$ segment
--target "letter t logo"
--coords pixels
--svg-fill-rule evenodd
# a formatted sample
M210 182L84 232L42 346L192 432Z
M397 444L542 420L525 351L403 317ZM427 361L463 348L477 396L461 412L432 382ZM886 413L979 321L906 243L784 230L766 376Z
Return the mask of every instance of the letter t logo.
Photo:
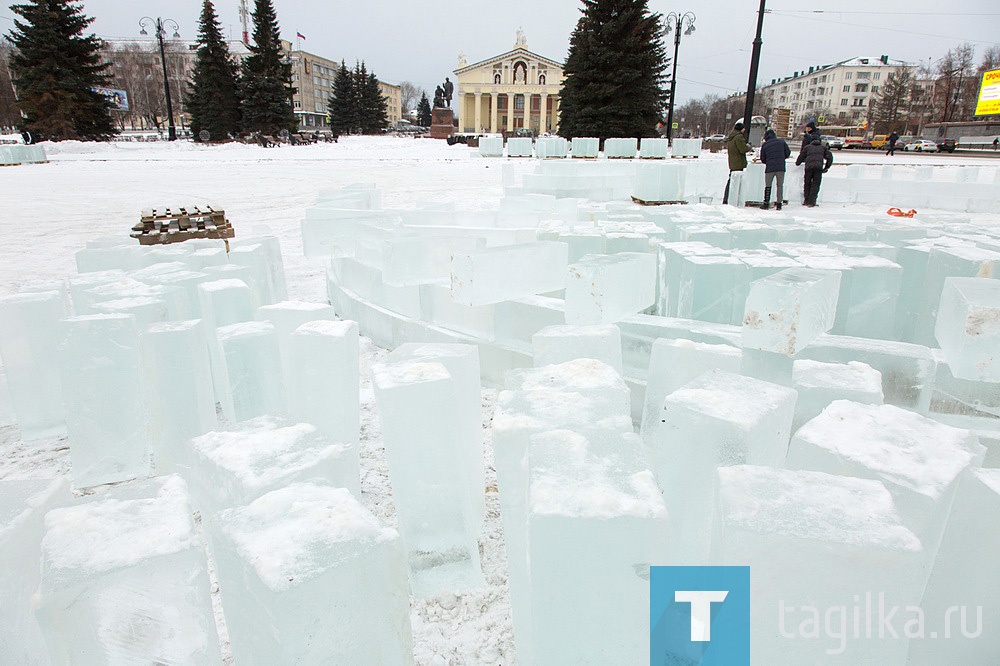
M691 607L690 612L691 616L690 637L691 642L707 642L711 640L711 603L724 601L728 595L728 591L696 591L676 590L674 597L675 602L690 603Z

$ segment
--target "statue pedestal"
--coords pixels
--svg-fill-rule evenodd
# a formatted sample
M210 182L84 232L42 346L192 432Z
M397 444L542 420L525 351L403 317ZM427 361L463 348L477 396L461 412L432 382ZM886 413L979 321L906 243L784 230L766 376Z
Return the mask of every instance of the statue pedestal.
M448 108L434 108L432 111L432 123L430 129L430 137L437 139L445 139L455 133L454 122L454 113L452 109Z

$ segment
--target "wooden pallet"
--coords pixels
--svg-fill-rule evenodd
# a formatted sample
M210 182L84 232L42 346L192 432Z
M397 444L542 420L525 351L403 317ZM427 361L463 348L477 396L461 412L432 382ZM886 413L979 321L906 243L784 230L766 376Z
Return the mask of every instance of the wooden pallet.
M223 210L215 209L210 206L183 206L174 208L148 209L142 212L140 222L133 227L130 236L137 239L141 245L151 245L176 243L195 238L220 239L226 241L226 248L228 252L228 239L235 236L234 229L226 218Z
M745 207L754 207L759 208L763 203L763 201L745 201ZM782 205L784 206L788 204L788 200L782 200ZM769 202L772 206L777 202Z
M685 205L689 202L685 201L648 201L639 199L633 195L631 198L633 202L643 206L674 205Z
M670 155L671 159L698 159L699 156L697 155L692 156L688 155Z

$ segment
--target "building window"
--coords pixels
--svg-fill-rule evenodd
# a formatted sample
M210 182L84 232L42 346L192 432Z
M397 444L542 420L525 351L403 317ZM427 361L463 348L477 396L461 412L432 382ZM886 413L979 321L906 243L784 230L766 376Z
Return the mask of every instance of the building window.
M297 108L295 109L301 108L301 102L298 100L294 100L293 103L293 108Z
M823 75L819 79L821 83L825 83L827 80L827 75Z
M879 80L880 78L880 72L875 72L873 75L873 79L875 80Z
M860 83L855 85L855 91L856 93L860 93L867 92L868 90L868 84L862 84Z
M324 106L322 102L315 102L314 106L314 110L317 112L323 112L324 110Z
M865 99L863 98L854 98L853 105L855 107L861 107L865 106Z
M524 95L516 95L514 99L514 108L517 110L524 110Z
M875 85L873 85L871 89L872 94L873 93L877 93L879 89L879 86Z
M861 118L862 116L862 112L858 111L854 111L852 114L852 119L856 120Z
M845 80L850 80L852 77L853 72L847 71L849 72L845 72L844 76Z
M858 74L857 78L860 79L869 79L871 73L869 72L858 72Z
M506 94L499 94L497 101L497 109L507 109L508 103L507 101L508 97Z
M840 102L840 105L843 106L848 106L849 104L849 99L847 98L842 98Z
M849 92L851 91L851 87L850 85L846 85L844 86L843 87L842 92Z

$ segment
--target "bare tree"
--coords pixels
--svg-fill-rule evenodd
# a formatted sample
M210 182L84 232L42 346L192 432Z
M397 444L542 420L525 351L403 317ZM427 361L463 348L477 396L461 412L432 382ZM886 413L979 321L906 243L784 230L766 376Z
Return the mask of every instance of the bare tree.
M6 37L0 37L0 129L7 131L13 131L18 127L21 116L16 103L16 97L9 65L10 57L13 46Z
M107 45L106 56L112 64L113 86L127 92L130 107L128 112L113 112L121 129L162 129L167 125L165 92L163 82L163 70L159 50L155 42L121 42ZM185 91L193 60L185 43L171 40L165 42L167 72L176 124L183 128L186 122L183 108Z
M941 113L940 120L946 122L971 118L975 100L975 87L977 83L974 68L974 47L969 43L964 43L954 49L950 49L939 63L937 70L938 77L935 87L935 91Z
M400 83L401 106L403 115L407 115L407 112L415 110L418 102L425 91L421 88L409 81L404 81Z
M875 132L880 133L897 130L900 124L908 121L907 113L914 84L914 77L911 70L904 68L889 73L873 103L872 117Z

